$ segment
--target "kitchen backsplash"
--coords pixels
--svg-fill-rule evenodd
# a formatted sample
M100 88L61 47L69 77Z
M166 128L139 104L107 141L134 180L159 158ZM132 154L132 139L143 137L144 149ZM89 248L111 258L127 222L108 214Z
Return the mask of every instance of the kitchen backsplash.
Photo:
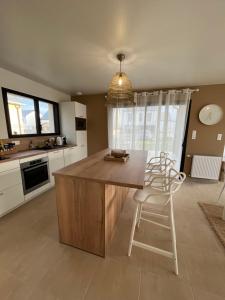
M54 136L43 136L41 137L37 137L21 138L3 139L0 140L0 142L2 142L4 144L16 141L20 141L20 144L15 146L16 151L24 151L29 149L30 144L31 140L34 146L38 145L43 142Z

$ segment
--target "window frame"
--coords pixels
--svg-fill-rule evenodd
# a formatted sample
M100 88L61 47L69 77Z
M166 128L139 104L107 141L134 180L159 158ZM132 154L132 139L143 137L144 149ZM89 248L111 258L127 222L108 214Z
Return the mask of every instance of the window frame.
M2 87L3 104L4 104L6 122L8 134L9 138L19 138L34 137L43 136L56 135L60 135L60 131L59 110L59 104L56 102L52 101L25 93ZM11 126L9 110L8 103L8 98L7 94L9 93L25 97L30 98L34 101L34 108L36 123L36 127L37 133L33 134L17 134L19 135L12 134L12 130ZM41 133L41 123L39 111L39 101L48 103L53 105L54 123L55 128L55 132L49 133Z

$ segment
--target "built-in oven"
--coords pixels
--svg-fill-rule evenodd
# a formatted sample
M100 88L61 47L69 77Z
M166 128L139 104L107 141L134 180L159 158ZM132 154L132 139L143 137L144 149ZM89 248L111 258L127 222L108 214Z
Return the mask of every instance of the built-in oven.
M85 118L75 117L75 127L77 131L85 131L87 126L86 125L86 120Z
M46 184L49 183L48 157L44 157L38 159L26 162L20 164L22 179L24 193L25 195Z

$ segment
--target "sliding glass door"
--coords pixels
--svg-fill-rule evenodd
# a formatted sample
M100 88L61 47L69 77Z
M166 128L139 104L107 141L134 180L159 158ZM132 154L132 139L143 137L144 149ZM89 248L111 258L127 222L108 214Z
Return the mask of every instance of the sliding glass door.
M108 109L109 131L109 144L110 148L114 148L143 150L147 150L149 154L149 157L157 156L160 151L168 152L173 159L176 159L176 166L179 170L182 151L182 146L184 135L188 106L188 101L154 101L153 103L146 102L146 105L138 105L134 107L112 107Z

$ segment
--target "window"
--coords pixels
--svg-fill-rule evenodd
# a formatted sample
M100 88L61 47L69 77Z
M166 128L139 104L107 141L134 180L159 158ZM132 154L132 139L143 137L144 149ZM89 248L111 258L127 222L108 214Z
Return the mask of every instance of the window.
M26 97L24 97L10 93L7 94L8 102L8 107L11 126L11 129L12 135L33 134L37 134L35 118L35 111L34 100Z
M58 105L57 103L42 99L29 95L10 90L8 89L2 88L6 119L7 123L8 133L10 138L15 137L23 137L44 135L55 134L59 134L59 122Z
M55 132L54 114L53 105L52 103L48 103L43 101L39 101L39 112L41 128L41 133L50 133Z

